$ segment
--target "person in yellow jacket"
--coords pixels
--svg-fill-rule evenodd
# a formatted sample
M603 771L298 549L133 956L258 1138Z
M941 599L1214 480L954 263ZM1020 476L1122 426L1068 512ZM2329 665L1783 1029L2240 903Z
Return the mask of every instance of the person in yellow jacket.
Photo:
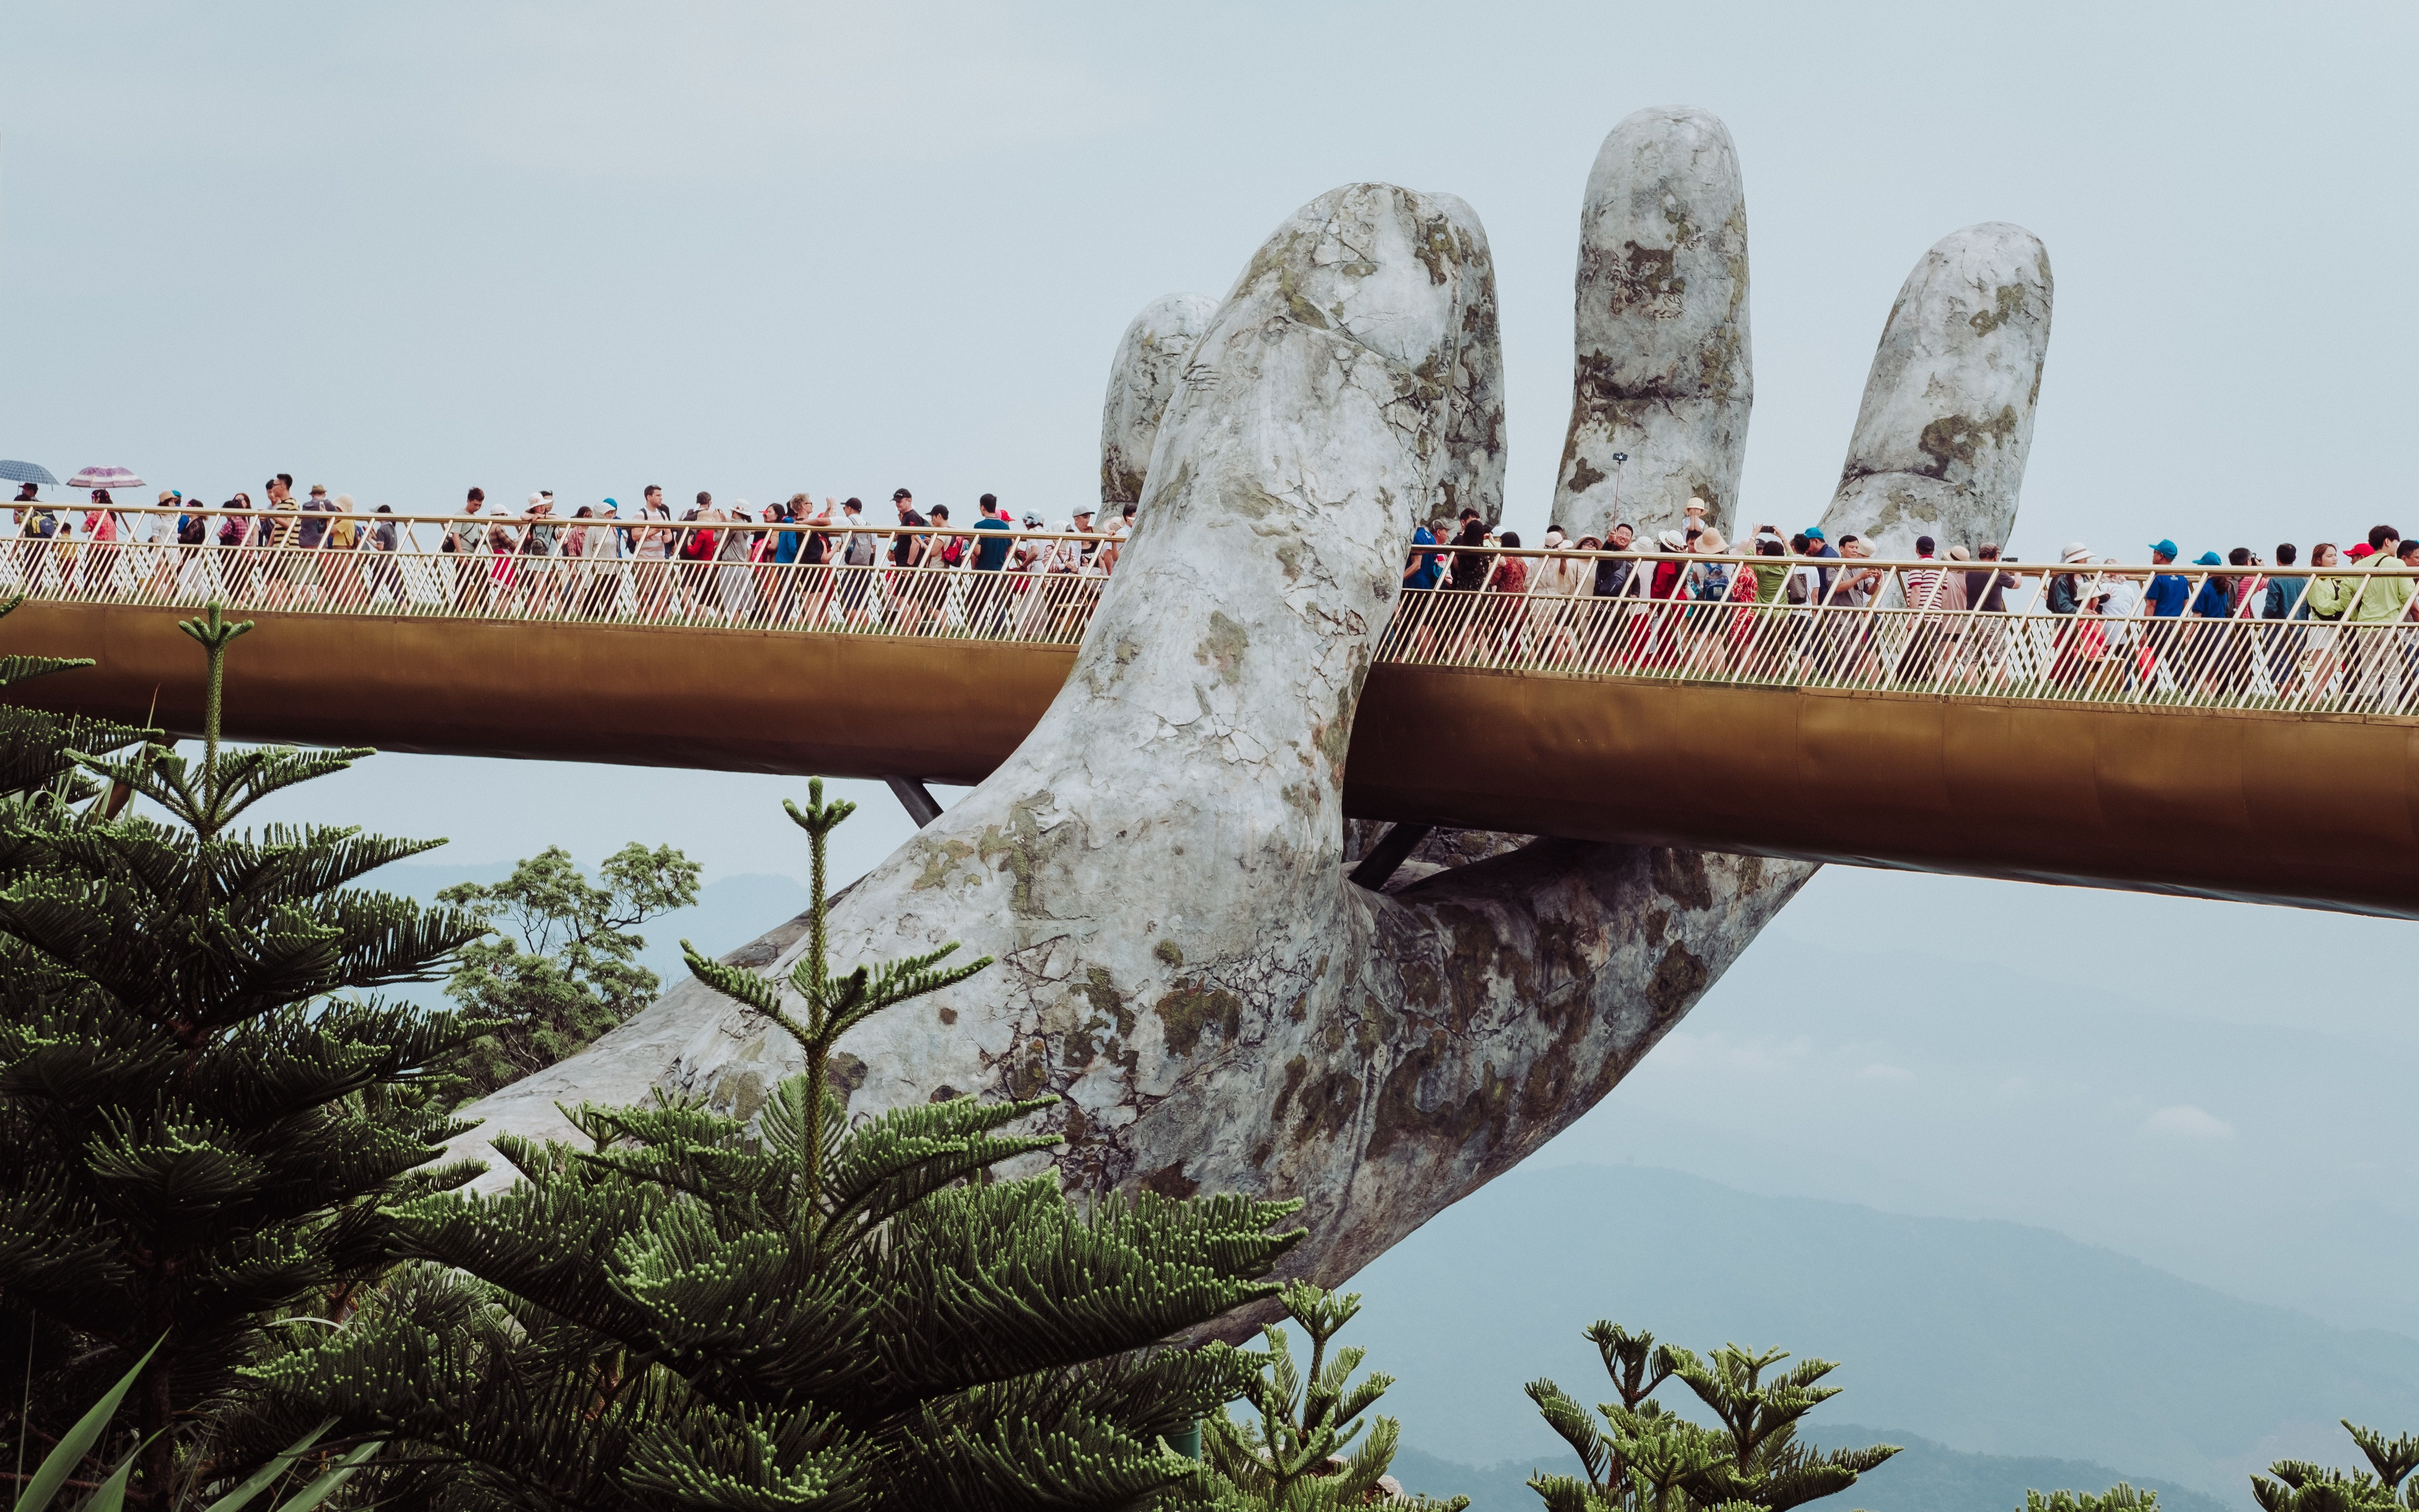
M2405 542L2392 526L2378 526L2369 532L2373 552L2364 566L2366 579L2358 586L2347 617L2351 624L2348 691L2356 698L2367 692L2372 680L2379 684L2375 695L2387 711L2399 711L2406 700L2409 662L2401 643L2410 632L2397 628L2410 615L2414 594L2419 588L2411 574L2419 564L2419 540Z

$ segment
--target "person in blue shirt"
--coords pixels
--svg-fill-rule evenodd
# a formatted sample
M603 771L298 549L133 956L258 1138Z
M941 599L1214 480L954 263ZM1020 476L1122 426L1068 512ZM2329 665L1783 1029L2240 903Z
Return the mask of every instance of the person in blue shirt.
M994 495L986 493L978 499L979 517L972 529L983 533L974 554L973 568L978 572L998 573L1005 567L1011 545L1012 529ZM1009 610L1007 584L997 578L979 580L970 618L986 633L997 631Z
M2147 612L2157 617L2178 617L2183 613L2190 593L2188 579L2179 574L2164 573L2152 576L2146 596ZM2176 545L2170 538L2150 546L2153 564L2161 566L2172 564L2180 553Z
M1437 581L1436 554L1433 549L1439 543L1436 537L1425 524L1415 527L1411 544L1412 549L1402 579L1405 589L1433 589Z
M2165 572L2152 575L2144 595L2144 614L2153 621L2180 619L2192 594L2189 580L2180 574ZM2144 658L2129 666L2129 677L2148 678L2157 666L2169 660L2177 649L2180 625L2153 623L2143 627ZM2172 539L2165 539L2150 546L2154 565L2165 567L2176 563L2180 550Z
M2192 601L2191 611L2195 616L2211 619L2226 619L2231 615L2231 599L2228 579L2213 573L2205 578L2201 588ZM2213 551L2208 551L2196 560L2194 565L2213 568L2224 564L2223 559Z

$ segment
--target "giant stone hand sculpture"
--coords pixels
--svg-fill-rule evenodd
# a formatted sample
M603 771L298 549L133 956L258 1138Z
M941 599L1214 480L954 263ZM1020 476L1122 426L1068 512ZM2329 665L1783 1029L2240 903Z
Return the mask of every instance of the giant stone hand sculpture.
M1350 885L1341 864L1343 765L1357 697L1394 599L1413 522L1469 501L1492 518L1501 496L1502 425L1491 261L1478 221L1458 199L1368 183L1333 191L1295 214L1263 245L1198 340L1157 426L1137 525L1061 694L1013 758L845 893L831 914L833 959L888 958L952 939L1000 963L963 986L868 1026L844 1041L839 1079L859 1110L963 1093L1063 1096L1057 1169L1070 1184L1301 1196L1310 1235L1287 1268L1332 1284L1537 1148L1602 1098L1693 1005L1813 870L1769 859L1545 840L1379 893ZM638 1099L660 1085L747 1112L791 1066L788 1047L689 982L590 1049L478 1104L489 1130L561 1134L555 1102ZM1698 112L1656 111L1622 123L1591 181L1591 202L1652 196L1675 158L1721 165L1709 203L1739 204L1721 125ZM1626 307L1592 339L1643 344L1670 318L1736 355L1738 393L1747 383L1743 242L1734 282L1674 281L1660 304ZM1671 477L1736 478L1746 419L1625 432L1616 408L1604 435ZM736 955L761 967L796 950L796 921ZM1979 509L2012 504L2011 479L1980 485ZM1581 289L1609 275L1601 259L1582 259Z
M1103 522L1114 525L1124 504L1140 501L1152 448L1167 404L1193 351L1219 311L1218 301L1203 294L1170 294L1151 302L1132 319L1120 341L1103 406L1101 449L1101 490Z

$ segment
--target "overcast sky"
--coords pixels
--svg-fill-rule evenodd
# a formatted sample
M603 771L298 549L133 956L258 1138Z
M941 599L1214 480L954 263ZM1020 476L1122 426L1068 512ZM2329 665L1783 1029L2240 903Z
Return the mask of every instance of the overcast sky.
M1486 222L1499 271L1510 407L1510 521L1541 526L1568 407L1571 292L1579 193L1603 133L1641 105L1687 102L1723 116L1742 155L1750 225L1756 406L1744 487L1747 515L1802 525L1828 501L1882 319L1904 273L1935 238L1977 220L2015 220L2046 239L2058 285L2053 338L2015 548L2038 557L2074 538L2126 556L2170 533L2191 551L2348 536L2405 516L2413 375L2411 8L2073 5L1059 6L77 4L12 0L0 24L0 454L69 470L108 463L214 500L281 470L376 504L441 508L464 491L631 499L645 483L759 500L797 490L963 503L982 490L1058 519L1094 490L1105 363L1132 314L1163 292L1224 292L1259 240L1296 207L1338 183L1373 177L1463 195ZM2407 926L1939 879L1831 874L1557 1158L1643 1156L1752 1185L2046 1223L2243 1292L2339 1314L2369 1306L2413 1237L2408 1099L2327 1100L2323 1069L2408 1064ZM504 860L559 840L591 858L633 837L685 845L716 875L803 870L770 779L385 757L287 809L455 837L451 862ZM2319 1258L2251 1239L2283 1213L2351 1227ZM859 867L907 832L878 802L850 835ZM2100 1112L2011 1102L2061 1070ZM2010 1041L2004 1017L2047 1000L2062 1016ZM1745 1084L1764 1094L1714 1120L1703 1101Z

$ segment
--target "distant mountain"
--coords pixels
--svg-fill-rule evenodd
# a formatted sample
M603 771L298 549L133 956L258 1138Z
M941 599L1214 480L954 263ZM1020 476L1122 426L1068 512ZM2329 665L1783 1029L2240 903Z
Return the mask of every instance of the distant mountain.
M2227 1512L2229 1503L2175 1484L2125 1475L2103 1466L2082 1461L1963 1453L1917 1436L1842 1425L1835 1429L1826 1443L1898 1443L1903 1451L1835 1498L1814 1504L1808 1511L1861 1509L1865 1512L2019 1512L2027 1489L2103 1491L2120 1480L2159 1492L2163 1512ZM1487 1467L1465 1466L1405 1446L1394 1455L1394 1473L1407 1489L1432 1496L1469 1495L1472 1512L1543 1512L1543 1504L1526 1483L1532 1473L1574 1473L1575 1458L1512 1459Z
M1840 1203L1755 1196L1667 1170L1614 1165L1518 1170L1452 1207L1351 1280L1365 1307L1345 1337L1398 1381L1382 1402L1422 1451L1471 1467L1533 1456L1543 1465L1566 1454L1519 1388L1545 1375L1591 1405L1607 1395L1601 1364L1579 1330L1603 1317L1701 1350L1731 1340L1838 1360L1843 1395L1808 1419L1808 1437L1824 1445L1859 1439L1828 1420L1887 1423L1968 1454L2088 1460L2248 1504L2246 1473L2288 1455L2343 1464L2353 1451L2337 1417L2396 1432L2419 1427L2419 1344L2396 1335L2344 1333L2293 1311L2247 1304L2045 1230L2003 1223L1908 1217Z

